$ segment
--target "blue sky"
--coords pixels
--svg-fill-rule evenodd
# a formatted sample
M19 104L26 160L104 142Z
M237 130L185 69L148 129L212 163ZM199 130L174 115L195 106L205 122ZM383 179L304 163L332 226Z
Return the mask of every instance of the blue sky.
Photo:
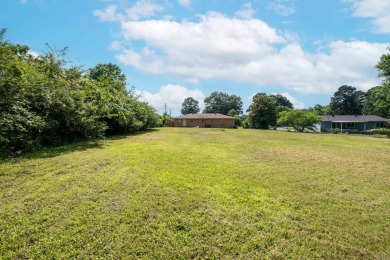
M245 111L251 102L251 96L259 92L283 94L291 100L297 109L318 104L326 105L340 85L350 85L365 91L381 83L374 66L390 44L390 0L254 0L250 1L226 0L133 0L0 0L0 27L9 29L6 38L13 43L30 45L32 52L41 53L47 43L57 48L69 47L68 58L71 64L88 68L100 63L117 63L127 76L129 87L134 86L143 100L147 101L161 113L165 103L173 115L178 115L184 99L190 96L199 100L202 107L204 98L214 91L220 91L241 96Z

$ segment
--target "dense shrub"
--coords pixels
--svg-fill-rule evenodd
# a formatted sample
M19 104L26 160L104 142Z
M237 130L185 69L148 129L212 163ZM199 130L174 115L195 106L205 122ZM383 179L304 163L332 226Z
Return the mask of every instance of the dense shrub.
M376 129L374 129L367 131L371 134L374 134L385 135L390 138L390 128L380 128Z
M340 129L336 128L334 128L330 131L334 134L339 134L340 133Z
M84 71L77 67L65 68L66 63L65 59L66 49L60 50L54 50L48 46L48 51L36 57L29 54L29 47L12 44L4 40L5 29L0 31L0 154L32 150L42 145L56 145L77 140L103 137L105 135L129 133L156 126L161 122L153 108L146 103L139 101L132 91L126 91L126 78L117 65L111 64L100 64L91 69Z

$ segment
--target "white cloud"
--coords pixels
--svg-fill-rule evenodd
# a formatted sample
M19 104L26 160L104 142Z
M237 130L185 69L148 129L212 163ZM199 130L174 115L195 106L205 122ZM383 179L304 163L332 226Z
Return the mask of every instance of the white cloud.
M372 23L374 27L375 32L381 34L386 34L390 33L390 0L345 0L343 1L352 4L353 16L357 17L370 18L372 19Z
M229 75L237 66L245 66L250 61L258 59L274 51L272 44L284 43L284 38L277 34L276 30L271 28L262 21L253 19L249 20L231 19L221 14L211 12L203 16L199 22L182 21L181 23L173 21L155 20L122 23L123 37L128 41L144 41L147 46L140 51L130 49L118 55L118 60L122 63L150 73L172 73L189 80L213 78L225 78L228 71Z
M291 33L282 34L259 19L245 19L231 18L219 13L210 12L202 16L198 22L184 21L180 22L163 20L130 21L121 23L124 41L139 41L145 46L139 50L129 48L125 49L116 56L119 61L124 64L145 72L155 74L172 74L192 82L198 82L204 79L221 79L248 82L270 87L288 87L298 92L324 94L332 94L340 86L346 84L365 90L377 85L380 81L374 68L381 55L386 51L387 44L371 43L360 41L353 41L349 42L339 41L330 42L320 51L316 53L305 52L302 48L297 37L291 37Z
M163 111L166 103L167 107L167 111L171 110L175 113L179 113L183 102L185 98L190 97L194 98L194 99L199 101L200 108L204 106L203 99L204 101L205 96L199 89L191 90L185 87L177 85L164 85L166 86L161 86L159 92L155 93L151 93L146 91L141 91L137 90L135 93L141 95L139 100L148 102L151 105L158 111Z
M25 4L29 2L26 0L20 0L20 3Z
M243 5L241 10L238 11L234 14L238 17L245 19L251 19L255 13L255 11L252 7L251 3L247 3Z
M295 13L295 8L291 0L271 0L268 5L268 9L272 10L276 13L283 16L288 16L294 13Z
M111 5L106 8L107 9L101 10L95 10L93 14L98 17L102 21L115 21L119 20L119 18L116 12L117 10L117 6L115 5Z
M191 0L178 0L178 2L181 6L186 7L190 7L191 5Z
M157 13L162 11L165 9L160 5L155 3L149 0L140 0L135 3L135 5L130 8L126 8L126 17L127 17L132 20L138 20L141 18L145 18L152 17Z
M150 0L138 0L133 6L126 8L120 8L124 10L119 10L118 5L109 5L106 9L102 10L95 10L94 15L98 17L102 21L137 21L143 18L149 18L154 16L158 13L164 11L164 7L161 5Z
M115 41L111 42L111 43L109 47L110 50L119 51L117 50L122 50L123 48L123 43L120 41Z

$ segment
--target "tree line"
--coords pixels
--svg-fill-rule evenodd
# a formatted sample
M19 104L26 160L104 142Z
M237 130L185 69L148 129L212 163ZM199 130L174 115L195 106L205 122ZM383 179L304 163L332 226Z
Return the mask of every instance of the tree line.
M241 97L217 91L210 94L204 101L205 106L204 113L219 113L236 117L237 124L245 127L249 127L264 129L277 125L288 125L293 127L298 131L303 131L312 128L314 124L320 121L322 115L375 115L390 119L390 53L382 55L376 66L379 72L377 76L385 78L381 85L371 88L366 92L359 90L352 86L344 85L339 87L337 91L332 96L328 105L323 105L317 104L306 109L294 109L293 104L285 97L279 94L274 94L258 93L252 97L252 103L246 111L248 114L243 113L242 101ZM188 97L183 101L181 114L196 113L200 112L199 102L192 97Z
M57 50L50 47L40 55L36 56L31 55L28 46L10 43L4 39L7 30L3 29L0 32L0 154L28 151L44 145L57 145L78 140L98 138L108 135L130 133L158 125L160 118L153 108L146 103L139 101L134 92L126 90L126 77L116 64L99 64L92 68L84 70L79 67L68 66L65 57L67 49Z

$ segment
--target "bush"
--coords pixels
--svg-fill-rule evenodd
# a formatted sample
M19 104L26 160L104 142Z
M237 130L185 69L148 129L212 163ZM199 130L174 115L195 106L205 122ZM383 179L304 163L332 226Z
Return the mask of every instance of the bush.
M374 134L385 135L390 138L390 128L380 128L376 129L373 129L368 131L369 134Z
M337 128L335 128L330 131L334 134L336 134L340 133L340 130Z
M242 126L244 129L248 129L249 128L249 124L248 120L244 120L243 124L242 122Z
M6 30L0 30L0 151L0 155L30 151L45 145L58 145L79 140L99 138L109 135L131 133L160 125L162 121L154 109L148 104L140 101L135 93L126 89L126 77L117 65L111 64L99 64L86 72L77 67L66 68L66 48L62 50L49 49L41 55L34 57L28 53L29 47L9 43L3 39ZM169 121L169 116L165 115L165 121Z

